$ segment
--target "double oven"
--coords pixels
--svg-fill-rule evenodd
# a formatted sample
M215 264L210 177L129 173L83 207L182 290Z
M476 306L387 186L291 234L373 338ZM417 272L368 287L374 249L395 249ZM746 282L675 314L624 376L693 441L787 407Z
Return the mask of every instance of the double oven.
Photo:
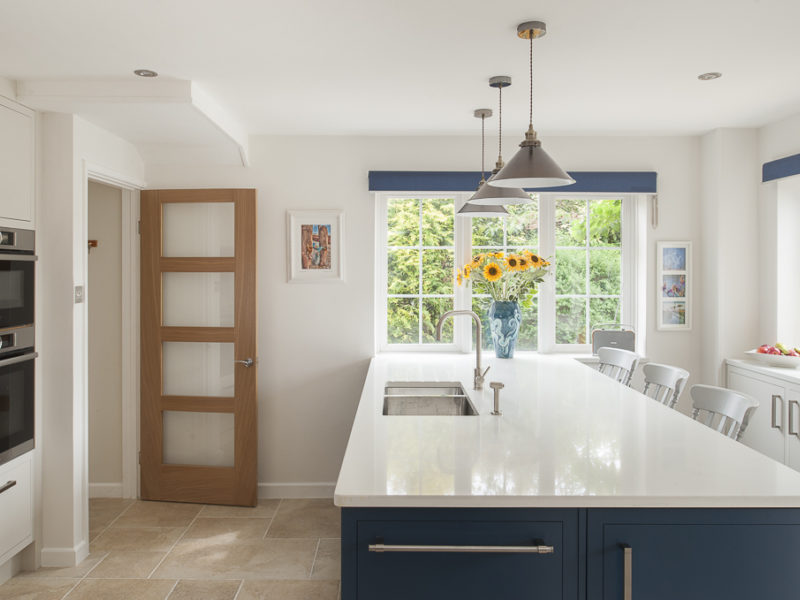
M34 448L34 374L36 353L34 344L35 244L34 231L0 228L0 465Z

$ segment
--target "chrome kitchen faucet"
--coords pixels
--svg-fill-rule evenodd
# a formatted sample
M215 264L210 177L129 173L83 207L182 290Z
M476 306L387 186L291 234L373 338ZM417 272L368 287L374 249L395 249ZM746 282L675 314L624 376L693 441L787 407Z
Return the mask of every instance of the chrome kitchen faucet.
M437 341L441 341L442 326L447 317L462 315L471 316L476 324L476 333L477 337L476 346L476 366L474 370L474 390L482 390L486 373L490 370L490 366L483 372L481 368L481 356L482 326L479 316L474 312L470 310L451 310L442 314L438 321L436 328L436 337Z

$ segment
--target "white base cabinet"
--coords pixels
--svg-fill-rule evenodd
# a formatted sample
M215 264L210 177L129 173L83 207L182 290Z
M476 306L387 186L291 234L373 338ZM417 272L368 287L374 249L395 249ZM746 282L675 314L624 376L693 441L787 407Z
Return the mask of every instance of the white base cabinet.
M752 415L741 441L756 450L800 472L800 372L793 369L784 369L763 367L744 361L728 360L727 365L727 387L754 397L759 403L759 407Z
M0 467L0 564L4 563L33 541L33 452L29 452Z

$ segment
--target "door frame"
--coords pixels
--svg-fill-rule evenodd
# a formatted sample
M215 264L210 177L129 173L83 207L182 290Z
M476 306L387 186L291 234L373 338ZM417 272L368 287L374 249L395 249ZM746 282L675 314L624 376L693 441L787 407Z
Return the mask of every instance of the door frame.
M140 357L139 321L140 301L139 232L140 192L145 186L144 182L130 179L125 176L84 160L83 165L83 230L88 232L88 182L92 181L120 189L122 193L121 254L122 267L121 280L122 290L121 323L122 351L122 379L121 383L122 401L122 475L121 490L99 490L94 494L87 492L86 497L110 497L139 498L139 401ZM88 301L83 307L84 315L83 347L85 368L84 379L88 384ZM88 385L84 385L84 414L88 415ZM88 274L88 252L84 256L84 272ZM88 489L88 447L86 454L86 485ZM87 276L87 292L90 284ZM88 446L88 426L86 442Z

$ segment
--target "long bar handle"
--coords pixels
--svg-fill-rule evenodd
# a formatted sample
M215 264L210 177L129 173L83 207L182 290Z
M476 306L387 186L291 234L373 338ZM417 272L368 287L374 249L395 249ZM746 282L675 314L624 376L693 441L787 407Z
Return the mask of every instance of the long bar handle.
M799 433L795 426L795 421L796 423L793 407L797 407L800 406L800 402L796 400L790 400L788 404L788 435L794 435L800 437L800 433Z
M17 485L17 481L13 480L7 482L7 483L0 487L0 494L12 488Z
M782 395L774 394L771 397L772 404L771 407L771 427L781 430L782 429L781 425L778 421L776 407L776 401L781 401L781 409L782 407L783 400L781 396Z
M24 355L2 360L0 360L0 367L8 366L29 360L36 358L39 353L33 352Z
M234 363L238 364L242 364L242 365L247 368L252 367L255 361L251 358L247 358L243 360L234 360Z
M627 544L619 544L623 550L623 600L632 600L632 547Z
M383 553L386 552L414 552L437 553L505 553L548 554L554 553L554 547L544 545L522 546L495 546L459 545L389 545L381 543L377 543L368 545L369 552Z

